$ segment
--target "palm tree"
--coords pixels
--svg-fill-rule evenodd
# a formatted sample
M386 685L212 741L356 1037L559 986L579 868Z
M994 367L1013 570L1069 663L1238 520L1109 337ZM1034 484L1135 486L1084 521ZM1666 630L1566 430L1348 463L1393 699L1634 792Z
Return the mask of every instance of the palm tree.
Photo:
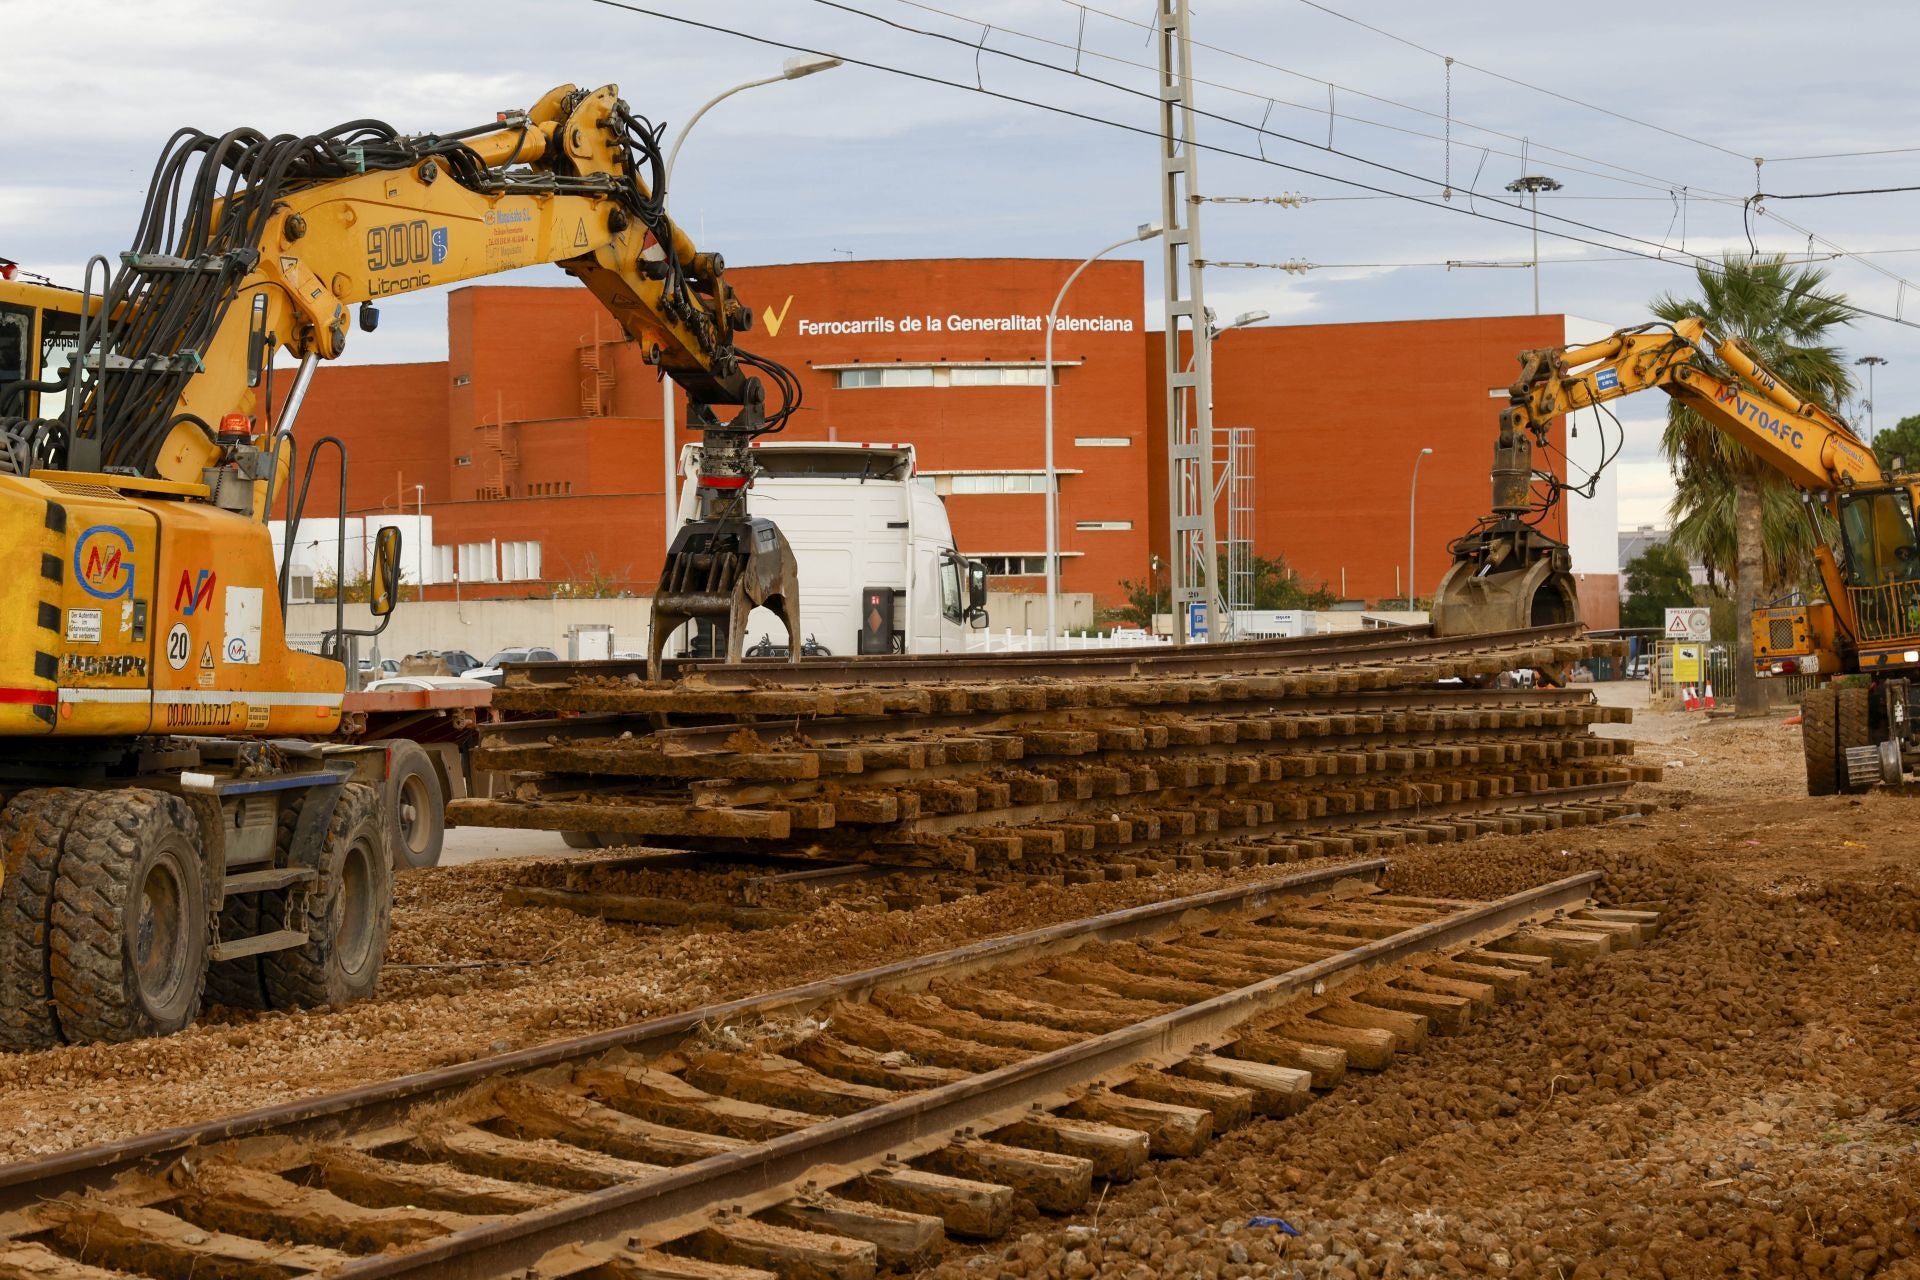
M1764 696L1752 672L1751 612L1776 592L1807 580L1818 536L1802 512L1797 493L1769 467L1690 408L1672 400L1662 442L1678 485L1671 509L1676 544L1735 585L1737 631L1737 708L1742 715L1765 712ZM1835 406L1852 391L1852 381L1839 349L1828 341L1830 329L1850 322L1853 312L1842 295L1825 291L1826 271L1788 265L1783 257L1728 255L1718 267L1702 263L1697 270L1698 298L1661 295L1651 308L1664 321L1699 315L1718 338L1740 338L1766 367L1803 395Z

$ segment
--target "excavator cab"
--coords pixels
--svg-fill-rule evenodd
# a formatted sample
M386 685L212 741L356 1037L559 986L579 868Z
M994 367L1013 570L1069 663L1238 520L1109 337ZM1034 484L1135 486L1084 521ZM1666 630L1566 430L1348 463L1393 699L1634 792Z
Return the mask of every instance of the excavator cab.
M1920 643L1920 533L1916 532L1914 491L1906 485L1856 489L1837 496L1836 511L1845 557L1841 569L1856 640L1863 649L1890 645L1909 649Z

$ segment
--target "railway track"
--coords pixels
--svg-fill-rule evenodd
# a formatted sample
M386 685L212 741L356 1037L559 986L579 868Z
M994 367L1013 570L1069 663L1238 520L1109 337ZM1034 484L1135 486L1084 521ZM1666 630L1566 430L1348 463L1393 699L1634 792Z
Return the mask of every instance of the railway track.
M510 776L508 795L450 804L453 823L598 832L623 843L660 843L691 850L970 870L1012 868L1043 873L1191 855L1197 842L1264 847L1277 859L1370 849L1422 825L1618 798L1629 784L1658 774L1630 760L1632 743L1591 734L1593 724L1627 719L1625 710L1598 707L1586 690L1487 688L1490 679L1515 669L1561 667L1614 649L1559 628L1464 639L1437 639L1421 631L1217 646L1209 651L1062 653L937 662L921 657L844 659L733 668L686 663L675 680L650 683L620 664L539 664L515 671L495 706L540 719L491 731L474 764Z
M1412 898L1382 891L1383 861L1366 859L1004 937L839 978L145 1138L0 1168L0 1276L92 1280L114 1277L589 1277L593 1280L765 1280L771 1275L849 1280L930 1260L948 1238L995 1239L1026 1206L1057 1213L1079 1210L1100 1183L1134 1177L1148 1159L1196 1154L1222 1129L1299 1109L1351 1070L1381 1070L1431 1036L1466 1032L1478 1013L1546 970L1638 944L1658 925L1654 911L1596 907L1597 872L1578 875L1488 903Z

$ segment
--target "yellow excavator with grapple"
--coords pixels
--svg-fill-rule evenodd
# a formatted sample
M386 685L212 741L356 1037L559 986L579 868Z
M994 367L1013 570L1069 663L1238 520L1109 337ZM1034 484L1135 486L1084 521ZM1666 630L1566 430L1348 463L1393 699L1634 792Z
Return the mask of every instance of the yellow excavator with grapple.
M1527 351L1501 417L1493 461L1493 513L1452 545L1453 563L1436 591L1432 618L1439 635L1460 635L1578 620L1569 549L1539 528L1564 485L1550 479L1542 497L1533 457L1559 416L1656 387L1688 406L1800 490L1820 538L1815 557L1826 599L1758 609L1753 615L1754 677L1813 675L1823 680L1802 702L1808 789L1815 796L1897 783L1920 765L1920 722L1911 705L1913 672L1920 669L1920 540L1914 510L1920 503L1920 473L1888 474L1872 450L1838 416L1784 384L1739 339L1714 337L1703 320L1693 318L1626 329L1591 344ZM1829 514L1837 539L1812 515L1815 504Z
M322 447L339 450L344 518L346 451L337 439L297 440L296 419L318 363L342 354L352 314L371 332L380 299L535 264L555 263L593 290L656 367L686 390L703 440L701 482L710 518L683 527L670 552L655 610L673 622L703 616L741 620L756 603L778 608L798 637L793 558L777 529L744 513L753 437L778 429L799 402L793 375L735 345L752 318L727 285L720 255L700 252L665 214L660 136L616 91L559 86L529 109L454 133L410 136L368 120L309 136L179 131L157 165L134 244L115 264L95 258L79 292L23 281L0 260L0 544L11 568L0 583L0 1051L167 1033L192 1022L205 998L243 1007L317 1007L369 994L381 967L391 895L386 750L323 740L339 725L354 637L340 612L322 656L290 649L283 624L289 557L276 564L268 522L279 502L291 549ZM370 563L370 607L382 627L399 593L399 530L383 528ZM285 351L299 363L276 395L275 356ZM769 409L758 372L773 379L783 402Z

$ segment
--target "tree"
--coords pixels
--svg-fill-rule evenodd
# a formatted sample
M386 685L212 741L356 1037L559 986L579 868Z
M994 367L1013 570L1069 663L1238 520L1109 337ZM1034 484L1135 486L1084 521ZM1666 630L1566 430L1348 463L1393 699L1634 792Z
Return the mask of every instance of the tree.
M1248 607L1265 610L1286 609L1328 609L1337 602L1338 597L1324 581L1313 587L1306 587L1282 556L1264 557L1255 554L1251 557L1252 591ZM1219 580L1223 595L1229 591L1227 563L1223 556L1219 571Z
M1248 608L1265 610L1286 609L1328 609L1338 602L1338 595L1324 582L1312 587L1305 586L1281 556L1267 557L1251 556L1252 590ZM1119 585L1128 603L1107 608L1100 613L1102 622L1152 628L1155 615L1171 611L1168 582L1156 556L1154 576L1147 582L1122 581ZM1222 556L1218 567L1219 583L1223 595L1229 591L1227 560Z
M1690 568L1686 556L1671 544L1655 544L1625 566L1628 599L1621 612L1621 626L1631 628L1664 628L1666 609L1687 607L1696 602Z
M622 579L611 571L601 567L594 553L588 551L580 571L554 583L552 592L553 598L612 598L622 594L621 585Z
M345 591L345 600L350 603L365 603L369 601L371 584L368 572L359 569L348 576ZM313 598L315 602L333 602L339 593L336 589L336 573L331 569L321 569L314 575ZM406 581L405 571L401 569L398 596L400 602L413 601L417 596L417 590Z
M1920 469L1920 414L1904 417L1893 427L1878 433L1873 442L1873 446L1883 468L1893 470L1896 459L1904 459L1906 470Z
M1663 444L1676 479L1673 544L1680 553L1695 556L1733 584L1739 628L1735 669L1752 671L1751 612L1775 591L1806 580L1820 532L1805 518L1792 488L1753 454L1678 400L1670 402ZM1669 322L1700 315L1718 337L1742 339L1764 366L1805 396L1837 405L1853 387L1842 352L1828 341L1831 329L1850 322L1852 311L1842 296L1823 289L1828 273L1811 267L1789 267L1783 257L1729 255L1716 268L1703 263L1697 270L1698 298L1663 295L1652 303L1654 314ZM1763 691L1756 680L1739 681L1736 706L1741 714L1762 714L1766 709Z

